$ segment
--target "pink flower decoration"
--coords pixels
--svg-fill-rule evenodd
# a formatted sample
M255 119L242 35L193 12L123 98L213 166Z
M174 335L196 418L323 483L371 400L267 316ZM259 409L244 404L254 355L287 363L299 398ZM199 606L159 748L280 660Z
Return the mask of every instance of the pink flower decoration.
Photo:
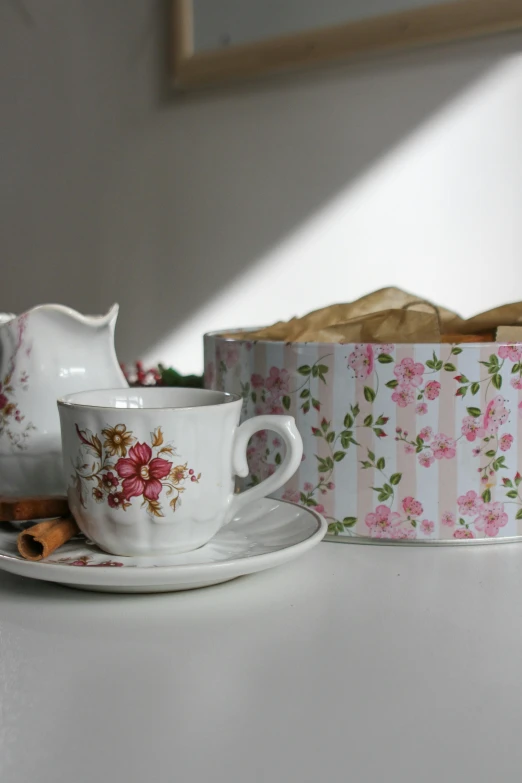
M480 480L482 484L487 485L488 482L488 478L486 474L482 475ZM480 472L480 469L479 470Z
M521 401L518 405L518 415L521 416L522 416L522 403Z
M420 386L422 382L422 378L424 371L424 365L418 362L416 363L413 358L408 357L403 359L400 363L395 366L394 373L400 384L410 385L416 388Z
M282 499L294 503L299 503L300 499L300 495L299 491L288 489L286 489L282 495Z
M442 514L441 521L442 525L448 526L449 527L453 527L455 523L455 515L451 512L447 511Z
M416 450L414 445L410 444L406 444L405 447L405 453L410 454L414 453L415 451Z
M273 439L272 443L275 448L280 448L282 444L282 443L280 439L276 437L276 438Z
M265 413L273 415L283 415L285 412L282 406L279 402L273 399L268 398Z
M378 344L373 346L374 350L374 351L377 355L382 354L390 354L392 353L394 349L394 345L392 344Z
M504 404L506 400L500 395L496 395L488 404L484 416L484 427L489 434L494 434L498 432L499 427L505 423L508 419L509 411Z
M457 500L460 514L464 516L469 515L477 514L483 506L482 498L474 490L470 490L464 495L460 496Z
M428 442L431 438L433 434L433 432L432 428L428 426L420 430L419 435L419 436L423 441Z
M370 530L371 535L376 538L389 537L392 530L400 524L400 514L393 512L386 505L378 505L374 513L368 513L365 518L365 523Z
M460 528L456 530L455 529L453 536L454 538L459 539L471 539L475 538L471 530L464 528Z
M230 369L236 364L239 358L239 349L237 345L233 342L226 342L219 346L218 355L220 361L223 361L227 368Z
M435 459L432 452L429 449L419 454L419 463L424 467L428 468L434 463Z
M513 442L513 436L508 433L503 435L502 435L499 441L500 449L502 451L507 451L510 449Z
M261 388L264 386L264 379L260 374L254 373L251 377L251 384L252 388L256 389Z
M317 513L322 514L325 512L325 509L323 505L319 504L318 503L315 507L314 505L314 509Z
M431 381L425 385L425 395L428 400L433 400L438 398L440 392L441 384L437 381Z
M410 496L407 497L402 500L402 506L405 513L411 516L417 516L421 515L423 511L423 507L421 503Z
M406 528L400 527L395 527L390 532L390 538L396 540L411 540L416 538L416 533L415 529L410 527Z
M414 402L415 398L415 391L413 386L409 385L399 385L394 391L391 398L393 402L397 403L399 407L403 408L410 404Z
M284 369L280 369L274 366L270 370L269 375L266 380L266 387L274 401L281 399L281 397L287 393L289 389L289 382L290 378L288 370Z
M434 526L435 528L434 522L426 519L422 521L420 526L422 530L425 534L430 535L434 530Z
M486 432L483 425L483 420L482 416L475 418L471 416L463 417L461 431L468 441L473 442L477 437L481 438L485 436Z
M305 482L303 488L305 492L309 492L313 491L313 486L311 482Z
M159 457L152 459L152 449L145 443L138 443L129 449L128 458L120 458L116 464L115 469L123 480L122 485L123 494L126 500L136 496L142 496L149 500L157 500L162 489L162 484L160 480L168 475L173 463Z
M2 393L0 393L0 410L4 409L7 406L8 402L8 398Z
M426 403L418 403L415 409L417 414L420 415L424 415L428 412L428 408Z
M472 451L473 456L479 456L481 453L481 447L475 447Z
M374 356L372 344L357 344L354 351L350 355L348 359L348 363L357 378L366 378L372 373L374 365Z
M516 377L512 377L510 382L513 388L514 388L518 390L522 390L522 377L518 377L514 376Z
M431 447L433 452L433 456L438 460L443 459L453 459L456 455L456 443L454 439L440 432L439 434L435 435Z
M484 531L487 537L495 537L498 533L500 528L506 525L508 521L508 515L504 511L503 503L497 502L483 503L483 507L479 510L479 514L474 521L476 529L480 531Z
M508 359L514 363L520 362L522 358L522 344L508 344L504 345L501 345L498 350L498 356L503 359Z

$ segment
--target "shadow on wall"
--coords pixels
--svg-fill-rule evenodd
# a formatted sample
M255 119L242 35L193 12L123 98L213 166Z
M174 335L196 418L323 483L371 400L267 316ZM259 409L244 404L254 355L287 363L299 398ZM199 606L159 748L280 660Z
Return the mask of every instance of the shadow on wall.
M414 53L376 63L234 90L181 98L169 94L166 82L166 42L169 2L58 0L40 6L27 0L28 19L18 11L14 1L0 8L0 97L5 117L0 130L1 149L7 151L0 189L0 210L5 260L0 309L20 311L43 301L61 301L86 312L100 312L119 300L118 350L124 361L142 355L328 202L448 102L471 85L511 50L518 50L519 38L507 37ZM375 288L390 281L375 280ZM231 301L230 325L235 323Z

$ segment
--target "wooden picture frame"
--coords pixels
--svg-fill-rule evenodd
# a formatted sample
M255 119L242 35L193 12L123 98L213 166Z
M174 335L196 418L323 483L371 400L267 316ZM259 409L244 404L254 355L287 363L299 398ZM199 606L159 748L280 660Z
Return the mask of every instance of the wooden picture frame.
M457 0L383 16L370 18L231 47L195 53L193 43L193 0L172 0L172 74L174 87L182 91L253 79L263 76L354 59L358 57L512 30L522 27L522 0Z

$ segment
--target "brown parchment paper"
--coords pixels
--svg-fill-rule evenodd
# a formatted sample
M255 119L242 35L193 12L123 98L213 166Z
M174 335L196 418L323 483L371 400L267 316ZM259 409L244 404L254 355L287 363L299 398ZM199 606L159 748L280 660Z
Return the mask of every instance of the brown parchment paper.
M314 311L309 314L253 331L242 332L241 337L245 339L293 342L319 342L350 343L355 342L404 343L493 341L497 339L504 340L508 334L515 334L515 328L519 325L522 333L522 302L503 305L466 320L446 308L394 287L390 287L376 291L350 303L337 304ZM226 336L238 338L238 332Z

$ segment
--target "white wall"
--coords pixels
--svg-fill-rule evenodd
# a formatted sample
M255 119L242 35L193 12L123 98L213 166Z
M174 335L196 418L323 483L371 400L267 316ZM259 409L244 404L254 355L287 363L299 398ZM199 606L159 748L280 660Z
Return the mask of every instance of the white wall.
M167 3L160 0L5 0L0 5L0 233L3 253L0 284L0 309L19 311L42 301L60 301L87 312L102 312L116 299L122 306L117 335L121 358L162 358L185 370L201 369L200 334L207 329L264 323L334 301L350 299L386 284L400 285L468 314L522 296L522 143L522 35L518 34L405 55L373 64L181 100L171 96L165 84Z

